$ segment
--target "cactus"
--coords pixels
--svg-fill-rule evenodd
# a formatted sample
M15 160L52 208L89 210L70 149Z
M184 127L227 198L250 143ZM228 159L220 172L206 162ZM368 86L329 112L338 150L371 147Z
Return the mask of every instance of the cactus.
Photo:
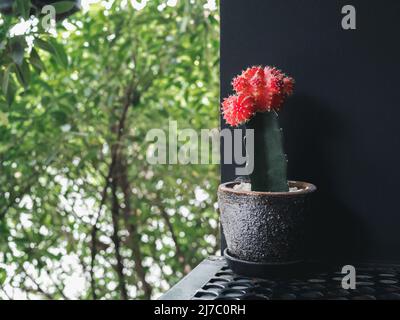
M283 142L282 131L279 125L277 112L271 110L270 112L258 113L246 124L246 129L255 129L254 145L255 143L254 169L250 176L252 190L259 191L279 192L288 191L287 174L287 161L283 149Z
M254 129L255 144L254 169L250 176L253 191L285 192L288 191L287 175L287 160L283 150L283 142L282 131L279 126L278 113L285 99L293 93L294 80L286 75L276 68L256 66L247 69L233 80L232 84L236 94L229 97L222 102L222 112L227 123L234 127L239 125L246 124L246 129Z

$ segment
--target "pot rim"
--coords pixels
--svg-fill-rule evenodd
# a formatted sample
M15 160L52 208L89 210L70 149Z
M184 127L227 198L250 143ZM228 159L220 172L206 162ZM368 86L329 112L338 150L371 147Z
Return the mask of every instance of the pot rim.
M308 194L315 192L317 188L314 184L306 182L300 181L295 181L289 180L288 183L290 187L296 187L301 190L290 192L271 192L255 191L235 190L231 187L242 182L238 181L232 181L224 183L219 185L218 190L219 192L223 192L232 193L240 195L256 196L291 197L295 197L299 195L303 195Z

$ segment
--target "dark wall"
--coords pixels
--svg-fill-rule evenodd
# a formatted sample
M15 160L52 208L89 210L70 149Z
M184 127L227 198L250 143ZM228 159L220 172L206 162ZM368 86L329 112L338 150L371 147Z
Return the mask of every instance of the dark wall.
M332 258L343 257L390 261L400 261L400 125L400 41L400 0L349 0L345 1L323 0L221 0L221 97L231 94L230 80L243 69L254 64L274 65L296 78L296 94L288 100L281 114L281 119L289 162L289 178L314 182L319 189L314 199L312 213L312 237L310 245L312 255ZM341 26L341 7L347 4L354 5L357 11L357 30L343 30ZM222 181L234 178L232 166L222 165Z

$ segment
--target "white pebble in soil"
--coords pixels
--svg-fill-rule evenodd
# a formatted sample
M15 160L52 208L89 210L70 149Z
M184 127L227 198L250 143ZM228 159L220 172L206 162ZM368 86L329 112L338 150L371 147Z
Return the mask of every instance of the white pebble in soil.
M233 190L240 191L251 191L251 183L248 183L242 182L238 184L236 184L233 186ZM290 187L289 190L289 192L297 192L302 190L296 187Z
M240 191L251 191L251 185L252 184L248 183L241 182L240 184L236 184L233 186L233 190Z

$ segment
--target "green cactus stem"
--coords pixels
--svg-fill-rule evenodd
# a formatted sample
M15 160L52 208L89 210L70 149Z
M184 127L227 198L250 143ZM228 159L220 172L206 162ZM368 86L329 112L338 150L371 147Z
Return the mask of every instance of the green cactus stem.
M254 169L250 176L253 191L274 192L285 192L289 191L287 179L287 160L283 146L283 136L282 131L279 125L278 114L274 111L258 113L246 123L246 129L254 129Z

